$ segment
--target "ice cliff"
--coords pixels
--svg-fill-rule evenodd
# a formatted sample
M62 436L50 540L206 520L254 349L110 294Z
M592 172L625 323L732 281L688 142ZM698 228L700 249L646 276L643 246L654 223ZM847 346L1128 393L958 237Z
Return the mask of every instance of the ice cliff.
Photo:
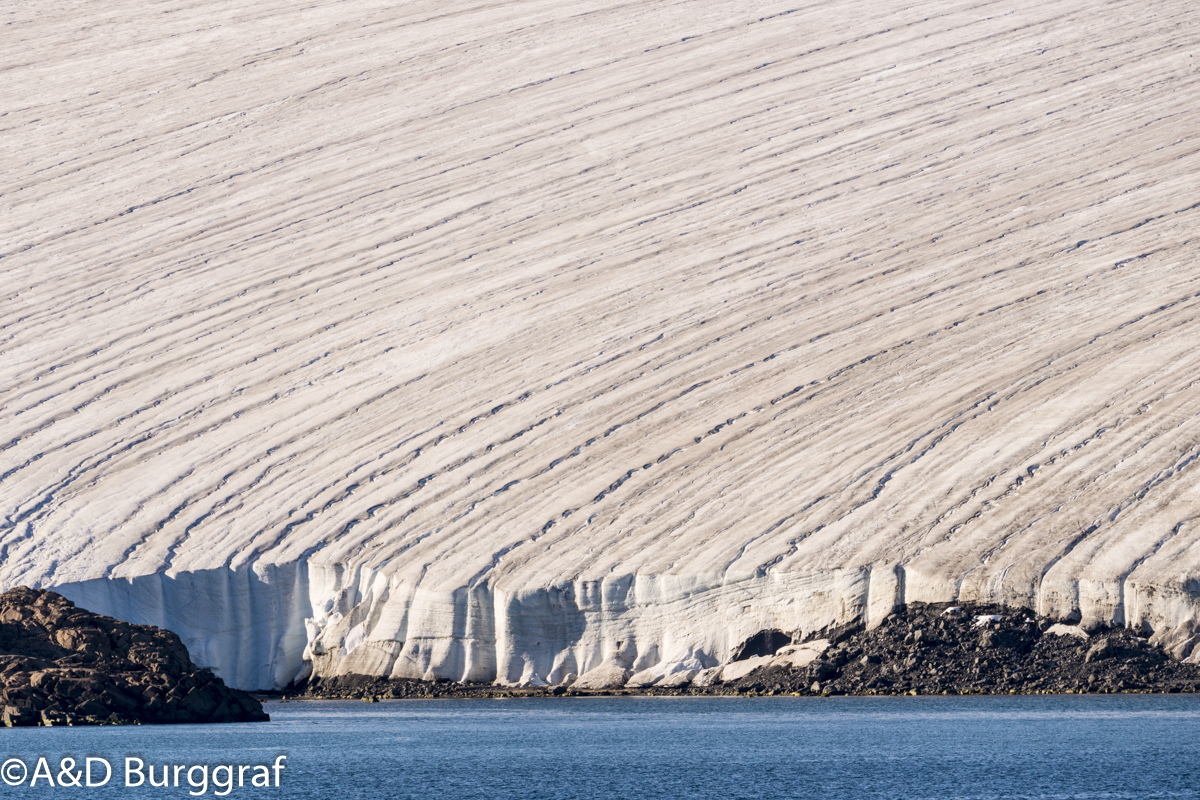
M52 587L89 610L178 631L195 659L243 689L282 685L313 670L533 684L669 676L718 665L760 629L809 634L918 600L1000 602L1070 621L1134 626L1192 659L1200 590L1200 321L1200 110L1200 13L1191 2L1032 0L897 2L515 2L196 3L105 0L81 6L15 8L5 28L0 233L0 587Z

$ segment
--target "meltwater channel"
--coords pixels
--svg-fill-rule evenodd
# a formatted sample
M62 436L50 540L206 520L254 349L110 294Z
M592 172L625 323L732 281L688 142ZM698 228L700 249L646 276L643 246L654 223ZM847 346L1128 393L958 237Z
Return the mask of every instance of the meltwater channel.
M43 755L57 775L62 757L102 757L113 764L113 781L102 787L5 786L3 796L95 798L213 796L336 799L453 798L775 798L1200 798L1200 696L1129 696L901 697L889 698L647 698L627 697L358 702L347 701L269 702L272 722L257 724L100 728L12 729L0 735L2 756L33 764ZM125 788L123 770L126 755L157 765L216 766L273 763L281 753L287 756L278 787L259 788L248 785L223 790L210 783L202 796L183 779L180 786Z

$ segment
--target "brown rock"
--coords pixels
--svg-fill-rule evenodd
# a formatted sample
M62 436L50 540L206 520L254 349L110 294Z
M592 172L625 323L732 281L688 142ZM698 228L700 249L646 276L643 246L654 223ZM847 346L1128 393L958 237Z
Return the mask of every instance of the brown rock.
M78 609L71 602L53 592L20 587L0 595L0 700L4 725L111 724L129 722L159 722L263 721L268 719L259 702L247 694L227 687L209 671L194 666L183 644L174 633L149 626L134 625Z

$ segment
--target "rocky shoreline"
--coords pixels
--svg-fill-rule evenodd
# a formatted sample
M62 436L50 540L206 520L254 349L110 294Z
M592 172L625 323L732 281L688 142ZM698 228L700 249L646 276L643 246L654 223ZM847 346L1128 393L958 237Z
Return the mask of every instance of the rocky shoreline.
M269 720L259 701L247 693L229 688L209 670L196 667L176 633L150 626L135 625L82 610L55 592L18 587L0 595L0 720L7 727L30 726L228 722Z
M1037 616L1028 611L991 606L913 605L889 617L874 631L859 627L827 632L825 638L795 644L781 631L764 631L747 641L732 664L689 675L677 675L656 685L592 687L509 687L441 681L399 680L350 674L290 687L282 696L301 699L340 698L369 700L486 697L617 695L703 696L708 695L805 695L809 696L935 694L1136 693L1196 693L1200 687L1200 665L1178 661L1130 629L1115 628L1090 631Z
M1037 616L1025 610L986 606L913 605L892 615L873 631L860 627L833 630L801 642L781 631L762 631L745 642L729 665L650 678L615 669L613 683L601 686L587 676L569 685L517 687L348 675L310 681L263 697L358 700L616 695L679 696L1014 694L1053 693L1196 693L1200 688L1200 665L1178 661L1134 631L1123 628L1089 630ZM167 630L127 623L81 610L54 592L18 588L0 595L0 720L7 726L267 721L258 698L226 686L212 672L194 665L179 637Z

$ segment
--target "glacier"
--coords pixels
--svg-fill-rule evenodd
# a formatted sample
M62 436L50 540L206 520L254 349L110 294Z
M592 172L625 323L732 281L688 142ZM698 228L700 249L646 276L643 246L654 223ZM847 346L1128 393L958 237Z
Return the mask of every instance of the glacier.
M80 7L14 8L5 27L0 235L0 587L52 588L89 610L179 632L194 658L240 689L279 688L312 675L368 674L534 686L708 681L760 630L816 641L843 625L874 624L908 602L980 602L1030 608L1078 631L1109 624L1137 628L1181 659L1199 659L1200 265L1200 111L1200 11L1184 0L1115 0L1100 12L1081 0L746 2L404 3L161 3L103 0Z

